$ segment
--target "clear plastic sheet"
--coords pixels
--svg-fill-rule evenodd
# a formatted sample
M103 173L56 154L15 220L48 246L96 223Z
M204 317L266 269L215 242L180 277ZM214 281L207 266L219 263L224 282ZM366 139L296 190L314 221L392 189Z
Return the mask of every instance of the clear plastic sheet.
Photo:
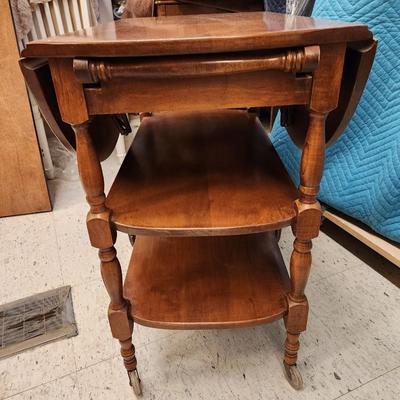
M316 0L264 0L265 8L266 12L267 11L290 14L293 15L310 15L314 4Z
M54 166L54 179L60 179L68 181L77 181L79 178L76 155L68 150L60 143L58 139L51 135L48 139L49 147L51 156Z

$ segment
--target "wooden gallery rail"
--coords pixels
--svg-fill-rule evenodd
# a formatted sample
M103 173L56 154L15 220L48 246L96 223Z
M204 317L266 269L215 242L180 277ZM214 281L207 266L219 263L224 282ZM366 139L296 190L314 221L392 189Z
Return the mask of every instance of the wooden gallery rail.
M272 70L290 72L312 72L318 64L320 55L318 46L307 46L307 47L278 53L256 54L245 57L237 55L228 55L206 56L171 58L161 60L152 58L143 60L112 62L77 59L73 60L73 69L80 83L97 83L103 81L109 81L113 79L134 78L160 78L194 76L209 76Z
M120 341L122 355L134 392L139 396L141 389L132 337L134 322L151 327L173 329L205 329L256 325L283 318L287 331L284 360L288 380L295 389L303 386L297 363L300 333L306 330L308 307L305 289L310 270L312 241L319 233L321 210L317 197L322 174L325 148L330 138L338 136L354 110L365 84L373 61L376 45L366 25L315 20L310 18L255 12L250 13L165 17L124 20L73 34L29 43L22 56L29 58L47 57L62 119L74 128L81 181L90 207L87 224L91 244L99 250L102 277L110 297L109 320L113 336ZM109 192L106 197L96 134L90 127L93 116L146 111L154 115L143 119L134 141ZM257 117L242 109L267 106L280 107L288 130L302 149L300 185L295 188L271 144L263 127ZM114 246L118 230L135 238L131 261L124 282ZM289 276L278 247L276 231L291 225L295 236Z

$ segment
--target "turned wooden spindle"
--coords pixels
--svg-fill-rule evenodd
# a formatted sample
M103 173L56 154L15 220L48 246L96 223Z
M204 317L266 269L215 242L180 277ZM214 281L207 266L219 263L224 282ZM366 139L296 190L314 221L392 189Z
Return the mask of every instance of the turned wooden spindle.
M291 281L291 290L288 296L289 313L286 320L287 334L285 345L285 355L284 360L287 365L296 365L299 346L299 334L306 329L308 313L308 302L304 293L310 271L312 258L311 257L312 239L318 236L321 217L321 207L316 197L318 193L323 170L325 142L325 127L326 113L316 112L311 110L309 116L309 125L301 159L300 172L299 198L295 203L297 217L292 229L295 235L294 246L290 263Z
M137 366L137 362L135 354L135 348L133 344L132 343L131 338L129 338L125 340L119 340L121 348L120 352L124 362L124 365L127 371L133 371L135 370Z
M101 275L110 298L108 316L112 333L120 342L124 364L128 372L136 369L135 349L132 343L133 322L129 317L128 305L122 294L122 275L120 265L114 245L116 236L115 232L110 223L110 212L105 205L104 182L101 166L91 139L88 128L90 121L73 126L76 136L76 144L79 172L90 208L87 218L87 226L92 246L99 248L99 256L101 263Z
M320 47L320 62L313 75L313 85L309 110L307 134L304 141L300 167L299 197L294 204L296 215L292 228L295 237L290 265L291 290L287 297L288 311L285 321L287 332L284 361L285 367L288 374L297 374L296 365L299 348L299 339L300 333L306 330L308 314L308 302L305 294L305 290L310 271L312 259L311 254L312 240L318 236L321 220L321 208L317 198L324 165L325 142L325 126L328 113L337 107L344 61L345 47L341 44L332 44ZM294 386L298 389L302 385L301 380L295 380Z
M192 76L215 76L230 73L240 73L272 70L289 72L290 73L311 72L317 67L320 57L320 51L319 46L308 46L266 54L241 56L224 56L218 55L196 56L181 58L157 58L131 61L117 62L100 60L77 59L73 60L73 68L77 79L82 83L92 83L109 82L116 79L147 78L158 78Z
M80 178L86 194L86 198L90 207L90 214L97 214L106 211L105 203L104 182L101 166L90 135L88 131L90 121L88 121L81 124L73 125L76 138L76 148Z
M73 59L51 58L49 62L55 89L60 106L60 112L63 120L71 125L75 133L76 139L76 148L80 178L83 186L90 209L87 215L87 229L92 246L99 249L99 256L101 263L101 275L110 298L108 317L113 337L119 340L121 348L121 353L130 381L136 393L141 393L140 381L136 368L135 348L132 343L133 322L129 312L129 306L123 296L121 268L114 245L116 240L116 232L110 221L111 212L105 205L104 180L100 161L89 130L90 118L82 85L76 78L73 68Z
M300 345L299 343L299 339L300 333L294 334L292 334L288 332L287 337L285 343L285 363L288 365L295 365L297 361L297 356Z
M323 113L310 111L309 118L309 125L301 160L300 171L300 185L299 189L300 193L300 202L308 204L312 204L316 202L316 197L319 191L319 186L323 172L325 145L325 121L328 113Z
M306 298L304 294L304 290L309 276L309 271L311 264L311 252L312 244L311 240L300 240L296 238L294 241L294 248L292 253L290 265L291 267L291 291L289 294L290 299L294 302L300 303L306 300Z

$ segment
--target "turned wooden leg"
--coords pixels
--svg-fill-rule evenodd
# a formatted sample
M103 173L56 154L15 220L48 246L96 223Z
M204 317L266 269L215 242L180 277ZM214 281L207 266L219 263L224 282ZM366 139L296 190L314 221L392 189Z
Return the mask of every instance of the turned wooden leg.
M312 239L318 236L321 218L321 209L316 197L318 193L323 168L325 141L325 122L326 114L310 111L309 125L301 162L301 175L299 191L300 197L295 202L296 220L292 227L295 237L293 250L290 263L291 290L287 297L288 307L288 313L285 320L287 332L287 338L285 344L284 364L289 382L296 389L300 389L303 385L300 373L296 366L300 344L299 339L300 333L306 330L308 314L308 302L304 293L311 267L311 257Z
M285 354L284 361L287 366L296 365L299 346L299 334L306 329L308 313L308 302L304 292L310 271L311 263L311 241L302 241L295 238L294 245L294 249L292 253L290 265L291 281L291 291L288 296L288 315L286 319L287 337L285 344Z
M133 322L129 316L129 311L127 302L122 296L122 276L120 264L116 256L116 251L114 247L99 250L99 255L101 262L101 273L104 284L110 297L108 316L113 337L119 340L121 347L121 354L123 358L124 364L128 372L135 370L137 364L135 354L135 350L131 340L133 329Z
M297 361L297 354L300 346L299 342L299 339L300 333L295 334L288 332L287 333L287 337L285 343L285 354L284 361L287 366L295 365Z
M114 245L116 238L116 233L110 222L110 212L105 205L104 184L102 170L88 130L89 121L83 124L73 126L76 136L78 163L81 181L85 190L90 208L87 218L87 228L92 246L99 249L99 256L101 263L101 275L110 298L108 317L113 337L119 340L121 347L121 354L130 379L130 383L136 395L141 395L140 380L136 369L137 363L135 355L135 349L132 343L133 322L130 317L128 304L123 297L122 274Z
M110 298L110 303L108 313L109 321L113 337L119 340L121 348L121 355L130 380L130 383L136 395L142 394L139 376L137 372L137 362L135 354L135 349L132 343L133 322L129 314L129 307L126 301L122 296L122 276L120 264L117 257L115 248L113 246L109 248L99 250L99 255L101 262L101 271L102 277Z

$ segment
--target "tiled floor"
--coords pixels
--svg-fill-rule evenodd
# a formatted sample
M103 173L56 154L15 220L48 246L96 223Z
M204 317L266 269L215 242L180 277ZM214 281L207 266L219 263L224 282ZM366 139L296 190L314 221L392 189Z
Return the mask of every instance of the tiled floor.
M375 400L400 400L400 290L324 233L315 241L312 273L307 291L311 307L309 326L301 341L300 366L305 383L304 391L294 392L284 379L281 366L282 348L285 332L281 322L254 328L216 331L194 331L178 332L157 330L136 326L134 336L140 373L144 384L144 399L268 399ZM54 211L50 213L1 219L0 265L1 271L0 304L63 285L72 285L75 312L79 330L79 336L34 349L0 362L0 399L24 400L28 399L115 400L133 399L118 352L117 342L111 338L106 317L108 299L99 275L97 253L89 244L84 223L87 207L78 181L54 181L49 184L54 197ZM117 247L122 265L126 265L131 247L126 236L120 235ZM281 244L286 261L290 256L292 236L288 230L283 233ZM117 169L115 157L106 162L108 183Z

